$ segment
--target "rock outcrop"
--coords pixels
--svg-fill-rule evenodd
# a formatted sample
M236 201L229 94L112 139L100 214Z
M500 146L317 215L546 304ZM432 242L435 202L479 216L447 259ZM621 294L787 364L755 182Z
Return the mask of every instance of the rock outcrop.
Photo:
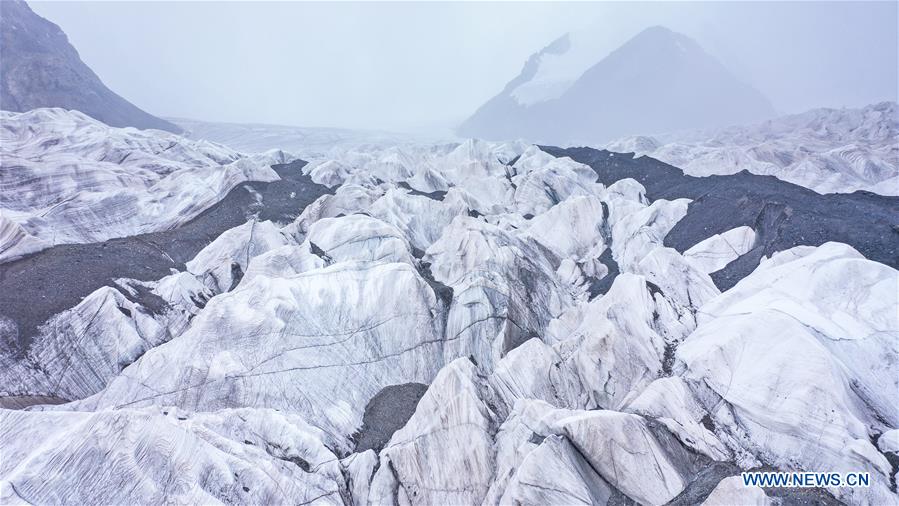
M85 64L60 27L34 13L24 0L4 0L0 14L0 109L7 111L24 112L40 108L59 108L81 112L110 126L164 130L179 134L183 130L177 125L149 114L129 102L106 87L97 75Z

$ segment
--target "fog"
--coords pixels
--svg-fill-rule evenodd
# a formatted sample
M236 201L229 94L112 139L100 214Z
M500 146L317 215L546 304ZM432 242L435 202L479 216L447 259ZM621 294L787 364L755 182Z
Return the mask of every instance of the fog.
M742 79L766 95L780 113L791 113L821 106L858 106L882 100L897 100L897 3L825 2L772 3L768 2L446 3L118 2L31 2L32 10L61 26L83 58L110 88L152 114L217 121L422 131L448 129L464 119L518 74L527 57L566 32L595 34L597 60L645 27L661 24L692 37Z

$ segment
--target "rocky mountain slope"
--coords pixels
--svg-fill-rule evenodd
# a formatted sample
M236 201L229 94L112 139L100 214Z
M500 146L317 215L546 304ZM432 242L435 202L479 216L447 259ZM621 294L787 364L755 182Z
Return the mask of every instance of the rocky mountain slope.
M502 92L483 105L458 128L460 136L491 139L522 138L538 142L566 145L603 143L622 136L695 128L721 126L759 120L774 116L774 109L761 94L732 75L725 67L690 38L661 27L645 29L609 55L593 54L591 60L584 60L579 40L564 36L532 56L526 63L520 75L508 83Z
M884 102L857 109L816 109L801 114L786 116L756 124L718 129L622 138L607 144L606 149L619 152L632 152L661 160L683 169L685 173L696 176L731 174L744 170L761 175L770 175L824 193L848 193L861 190L887 195L899 195L899 109L895 102Z
M56 107L79 111L109 125L119 127L130 126L143 129L159 129L178 133L182 130L172 123L146 113L106 87L95 73L85 64L60 27L34 13L24 0L4 0L0 5L0 110L22 112L38 108Z
M104 261L103 284L78 283L97 274L75 267L52 275L83 290L37 324L28 340L16 340L23 322L42 318L29 313L3 314L0 384L0 412L0 502L71 504L229 503L376 504L751 504L802 503L892 504L896 502L899 324L896 320L899 199L868 194L822 195L770 177L745 174L696 178L656 160L587 149L563 150L517 143L465 142L461 144L362 148L311 161L275 165L276 181L242 183L215 206L171 230L177 238L150 243L181 255L140 276L120 261ZM33 313L48 306L29 283L59 258L96 258L116 242L79 244L81 257L68 255L63 244L0 266L0 314L17 298L28 300ZM871 474L871 487L792 490L741 486L741 470L865 471ZM206 215L234 215L209 243L179 250L174 247L210 228Z

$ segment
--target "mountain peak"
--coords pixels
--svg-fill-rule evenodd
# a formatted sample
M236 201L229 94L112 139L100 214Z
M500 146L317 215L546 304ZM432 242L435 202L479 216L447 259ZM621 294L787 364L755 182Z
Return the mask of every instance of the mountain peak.
M660 25L656 25L645 29L634 36L614 52L641 52L640 56L652 57L652 54L642 54L646 52L662 53L669 55L694 53L698 55L706 55L705 51L693 38Z
M690 37L663 26L652 26L643 30L601 59L575 36L559 39L530 57L522 73L510 82L501 93L489 101L458 128L460 135L499 139L522 138L534 141L559 144L602 143L618 137L753 122L775 116L773 108L767 99L749 85L741 81Z
M562 54L569 50L571 45L571 40L570 33L566 33L561 36L543 48L540 53L558 54Z
M633 37L635 38L646 37L656 37L660 38L664 37L672 39L683 35L676 32L663 25L655 25L646 28Z

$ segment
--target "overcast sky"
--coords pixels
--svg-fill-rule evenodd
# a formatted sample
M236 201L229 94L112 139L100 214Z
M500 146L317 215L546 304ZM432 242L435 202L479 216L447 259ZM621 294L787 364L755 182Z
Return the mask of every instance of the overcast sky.
M66 2L30 2L34 11L61 26L82 57L111 89L153 114L219 121L402 130L446 128L464 119L518 74L526 58L565 32L601 31L607 47L597 47L596 61L643 28L661 24L692 37L740 77L764 93L780 112L799 112L817 106L858 106L881 100L897 100L897 2L825 2L771 3L767 2L443 3L151 2Z

